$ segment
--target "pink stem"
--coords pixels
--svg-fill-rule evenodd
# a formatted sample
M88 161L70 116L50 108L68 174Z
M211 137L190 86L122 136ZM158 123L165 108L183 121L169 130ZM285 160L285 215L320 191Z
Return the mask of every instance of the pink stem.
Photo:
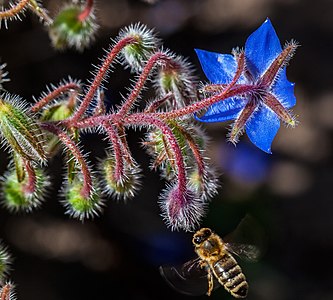
M187 181L186 176L186 172L184 163L184 159L179 145L171 129L166 123L159 119L147 114L142 113L138 113L129 116L124 119L124 124L129 125L151 125L155 126L160 129L162 133L166 138L169 142L171 148L173 152L175 161L177 167L178 175L178 188L180 192L184 193L186 190Z
M84 9L80 14L78 17L79 21L83 22L84 21L88 18L92 10L94 2L93 0L87 0L86 5Z
M213 104L220 101L225 100L228 98L244 94L251 92L255 92L253 85L247 85L239 85L215 95L198 102L192 104L186 107L175 110L169 112L161 113L156 113L150 114L155 117L163 119L168 120L181 117L201 110L207 108Z
M122 145L122 149L124 154L124 158L127 162L129 165L133 165L134 162L126 139L126 134L123 126L118 126L118 131L120 136L120 140Z
M1 300L8 300L12 299L10 297L11 295L12 285L11 283L7 283L1 288L0 299Z
M170 120L184 116L198 111L207 108L213 104L220 101L226 100L227 98L239 95L243 95L248 93L255 92L253 85L236 85L227 92L223 91L221 93L217 94L198 102L192 104L192 105L182 108L168 112L160 113L145 113L157 119ZM111 114L107 115L99 116L94 116L90 117L78 122L71 124L71 126L81 129L99 126L102 122L107 121L118 123L120 122L126 124L125 121L127 118L120 120L117 114ZM133 116L140 115L143 113L134 113L130 115ZM66 126L67 124L61 123Z
M163 97L164 98L158 99L156 100L151 103L150 104L145 110L144 112L146 113L150 113L154 112L164 103L168 100L173 97L173 94L170 92Z
M89 106L96 92L107 73L111 64L119 53L124 47L128 45L136 42L135 37L126 37L118 42L112 49L106 57L103 62L90 86L90 88L85 96L78 109L72 117L66 121L70 127L77 122L78 122Z
M199 175L202 176L204 175L204 160L202 156L199 148L192 136L182 127L181 126L177 126L178 130L184 135L193 154L198 168Z
M120 181L124 174L123 153L120 143L120 138L115 128L108 122L103 122L102 126L106 131L108 135L110 140L111 140L114 151L115 159L115 167L114 178L117 182Z
M60 86L48 94L32 106L30 109L32 112L36 112L43 108L46 105L51 101L63 93L70 90L80 90L80 88L81 88L79 84L72 82L65 84Z
M93 190L92 183L92 178L87 164L84 158L76 144L73 142L67 134L56 126L50 123L41 123L41 127L46 130L56 135L69 150L75 158L80 165L81 167L81 171L83 175L83 186L81 190L81 196L85 198L89 198L91 195Z
M0 11L0 20L3 19L14 17L14 16L22 11L28 4L30 0L21 0L15 5L11 6L11 8L4 10Z
M121 119L128 113L133 105L137 99L152 70L158 61L167 59L167 57L164 53L160 52L158 52L153 55L149 59L141 73L139 78L131 93L128 97L126 101L122 106L118 113L117 114L118 118Z
M32 166L29 160L24 160L24 166L27 173L28 177L27 183L25 184L23 188L23 192L28 195L29 195L33 194L36 190L36 186L37 180L35 171Z

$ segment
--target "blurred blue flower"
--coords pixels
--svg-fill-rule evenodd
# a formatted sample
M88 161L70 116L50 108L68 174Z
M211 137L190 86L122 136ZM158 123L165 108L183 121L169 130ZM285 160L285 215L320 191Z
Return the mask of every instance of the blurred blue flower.
M256 148L249 143L241 142L236 148L224 144L220 146L220 154L219 161L222 171L235 180L243 183L252 184L259 184L263 183L267 180L270 170L272 161L262 152L256 150Z
M283 49L269 18L254 32L247 39L244 52L229 54L222 54L195 49L206 77L214 84L208 85L207 91L219 93L228 86L237 72L241 72L239 78L230 90L231 94L236 96L224 99L210 106L202 117L195 116L200 122L218 122L230 120L235 120L229 134L229 140L235 144L244 129L252 143L265 152L271 153L271 144L280 126L280 120L293 127L296 125L295 119L288 110L296 104L296 99L294 95L294 84L287 80L285 68L297 48L297 44L293 41L287 44ZM242 53L244 66L243 69L239 61Z

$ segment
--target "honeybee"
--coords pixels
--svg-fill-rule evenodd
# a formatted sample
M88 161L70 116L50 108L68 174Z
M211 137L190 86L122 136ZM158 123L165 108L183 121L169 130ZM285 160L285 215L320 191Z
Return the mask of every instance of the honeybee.
M187 262L180 267L160 266L160 273L169 284L178 291L188 295L201 295L205 293L209 296L213 290L222 285L234 298L246 298L249 286L243 273L233 254L235 254L249 261L257 261L262 252L263 246L263 233L260 227L251 238L255 238L257 244L247 243L241 242L240 236L244 235L244 232L248 231L247 225L253 225L255 220L248 216L246 216L234 231L223 239L209 228L203 228L197 231L193 236L192 240L197 256L196 258Z

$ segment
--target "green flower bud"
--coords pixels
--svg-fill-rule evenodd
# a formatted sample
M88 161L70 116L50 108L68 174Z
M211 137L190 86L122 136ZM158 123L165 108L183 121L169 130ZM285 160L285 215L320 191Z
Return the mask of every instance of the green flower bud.
M119 199L120 198L126 199L134 197L137 191L140 186L140 171L139 167L135 165L131 166L127 164L124 166L122 176L117 181L115 178L115 159L113 155L111 155L102 162L100 167L102 175L104 179L104 189L110 196L114 196Z
M168 140L167 141L162 133L159 129L154 129L149 131L146 137L146 141L144 143L148 150L148 153L154 157L154 160L152 164L153 169L159 168L162 173L162 175L165 179L170 180L174 179L177 171L175 164L175 158ZM182 151L184 159L185 165L188 166L190 162L189 160L193 159L189 152L191 152L188 146L186 138L183 134L179 128L179 122L175 121L169 121L168 124L177 140L177 142Z
M67 214L82 221L98 215L101 212L103 204L98 191L94 190L88 198L83 196L82 196L81 192L83 187L83 180L81 180L81 176L76 176L76 178L70 182L67 182L66 186L63 192L65 198L62 202L67 209L66 214Z
M84 8L80 5L69 5L62 9L59 13L55 18L49 29L49 35L51 39L53 46L57 49L62 50L66 48L74 48L79 51L81 51L88 46L94 38L95 33L98 27L95 21L95 17L92 10L86 18L81 20L80 16Z
M10 254L8 252L7 247L6 247L1 244L0 245L0 279L1 281L6 278L10 270L10 267L12 259Z
M48 176L45 175L41 169L37 168L35 171L35 182L33 191L27 190L26 188L28 181L28 174L24 171L21 170L20 174L18 174L17 170L12 170L6 173L2 178L2 203L4 207L11 211L24 211L29 212L33 209L38 208L43 201L46 189L49 185Z
M170 105L172 109L175 109L183 107L194 101L196 98L196 89L195 78L193 75L193 69L191 65L183 57L174 55L174 54L167 52L166 53L170 58L159 70L156 77L155 81L155 85L157 88L159 93L162 97L169 93L173 95Z
M50 106L44 110L42 116L41 115L41 120L46 121L58 121L63 120L70 117L73 114L74 110L74 106L72 105L68 105L68 101L63 101Z
M205 164L201 174L197 168L193 168L188 172L189 174L188 178L190 187L195 193L197 195L204 201L210 199L218 193L218 186L219 188L218 178L215 171L212 167L205 163Z
M20 98L16 96L12 96L8 94L0 95L0 130L3 138L2 140L7 142L12 151L13 151L23 158L40 163L44 163L46 160L46 154L44 150L44 142L42 138L42 133L39 127L33 118L34 117L28 115L25 102Z
M132 71L135 72L142 70L142 69L149 58L156 50L160 42L156 37L153 30L147 29L147 26L137 23L121 30L119 34L118 40L121 40L125 38L132 37L137 41L132 44L125 46L121 53L122 53L123 57L123 63L128 66L129 66Z

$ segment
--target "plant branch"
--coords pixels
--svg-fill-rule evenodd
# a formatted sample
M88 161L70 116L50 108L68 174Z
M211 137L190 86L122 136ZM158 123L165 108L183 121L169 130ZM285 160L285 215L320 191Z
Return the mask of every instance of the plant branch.
M91 84L89 89L79 107L72 117L66 121L70 126L78 122L86 111L90 104L97 90L101 84L107 73L111 65L115 58L124 47L128 45L136 42L135 37L126 37L118 42L107 55L97 73L92 83Z
M81 195L86 198L90 197L93 191L92 180L91 174L87 164L80 150L77 146L65 132L53 124L44 122L45 123L41 123L41 127L51 133L52 133L57 136L72 154L80 165L81 166L81 170L83 177L83 186L81 190Z

